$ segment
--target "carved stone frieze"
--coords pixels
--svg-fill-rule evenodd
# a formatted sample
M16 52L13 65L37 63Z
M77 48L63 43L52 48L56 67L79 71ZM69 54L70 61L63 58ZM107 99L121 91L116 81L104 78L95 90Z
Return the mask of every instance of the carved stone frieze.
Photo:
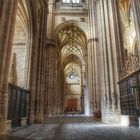
M128 57L126 57L125 61L123 69L122 67L121 77L122 79L130 75L139 69L140 69L140 64L139 57L137 55L129 54Z

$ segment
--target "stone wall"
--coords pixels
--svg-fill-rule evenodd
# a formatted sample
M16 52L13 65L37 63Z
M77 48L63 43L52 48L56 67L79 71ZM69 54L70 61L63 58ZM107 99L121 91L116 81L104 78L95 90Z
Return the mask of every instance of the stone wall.
M23 44L19 45L21 44L17 45L14 45L12 51L13 55L15 52L16 56L16 63L17 77L17 85L21 87L24 87L24 84L25 80L24 82L25 74L25 67L26 53L26 45L25 44L21 45Z

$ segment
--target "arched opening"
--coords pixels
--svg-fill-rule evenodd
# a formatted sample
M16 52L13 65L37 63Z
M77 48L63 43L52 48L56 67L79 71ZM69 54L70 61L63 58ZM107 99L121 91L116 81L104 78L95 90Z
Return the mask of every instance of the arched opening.
M133 44L136 37L136 33L134 21L134 17L132 7L131 1L129 0L120 0L119 3L120 10L121 26L123 33L122 31L123 39L123 44L124 54L125 52L124 56L127 57L131 54L133 54Z
M29 65L31 58L30 53L31 49L29 48L29 44L31 41L29 29L29 15L26 2L21 0L21 1L18 2L18 6L16 15L16 19L14 35L13 42L12 50L12 54L10 68L9 75L9 79L8 104L8 113L7 119L11 121L11 127L13 127L25 125L28 123L29 115L29 109L30 97L29 84L28 80L29 78L29 74L30 68L29 70Z
M65 87L64 94L65 98L64 96L65 107L64 105L65 112L69 112L74 111L79 113L80 111L81 113L82 108L81 97L82 93L81 89L82 90L81 74L81 70L78 64L77 64L73 62L72 62L67 65L66 66L64 70L65 76Z
M11 67L10 69L9 78L9 82L14 84L23 88L27 88L28 87L27 82L26 76L28 72L27 68L27 64L30 58L29 57L29 39L29 17L26 5L27 4L21 1L18 4L18 8L16 18L16 22L14 36L12 51Z
M86 49L87 41L85 33L78 27L77 26L74 22L70 22L70 23L66 25L61 27L57 33L57 43L59 47L61 54L61 58L63 67L64 75L64 112L69 114L70 113L85 113L85 108L86 110L85 103L85 96L88 96L85 94L86 90L86 71L85 66L87 63L86 56L87 52Z

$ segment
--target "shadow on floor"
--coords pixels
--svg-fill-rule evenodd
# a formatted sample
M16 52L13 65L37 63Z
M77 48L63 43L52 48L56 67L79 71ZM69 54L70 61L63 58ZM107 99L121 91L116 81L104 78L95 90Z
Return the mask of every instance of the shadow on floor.
M0 135L0 140L26 140L28 139L22 138L21 138L13 136L4 135ZM30 139L27 140L31 140L32 139Z
M51 117L45 118L47 119L43 122L46 124L63 124L63 123L67 124L72 123L77 123L75 124L80 123L90 123L97 122L101 122L100 118L99 120L96 120L92 118L88 117L70 116L63 117L59 116L61 117Z

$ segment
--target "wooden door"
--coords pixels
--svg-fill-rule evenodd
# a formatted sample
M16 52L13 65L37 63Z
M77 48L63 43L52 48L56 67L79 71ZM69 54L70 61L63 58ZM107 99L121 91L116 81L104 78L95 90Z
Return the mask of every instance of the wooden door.
M67 103L67 107L68 111L77 111L77 99L68 99Z

